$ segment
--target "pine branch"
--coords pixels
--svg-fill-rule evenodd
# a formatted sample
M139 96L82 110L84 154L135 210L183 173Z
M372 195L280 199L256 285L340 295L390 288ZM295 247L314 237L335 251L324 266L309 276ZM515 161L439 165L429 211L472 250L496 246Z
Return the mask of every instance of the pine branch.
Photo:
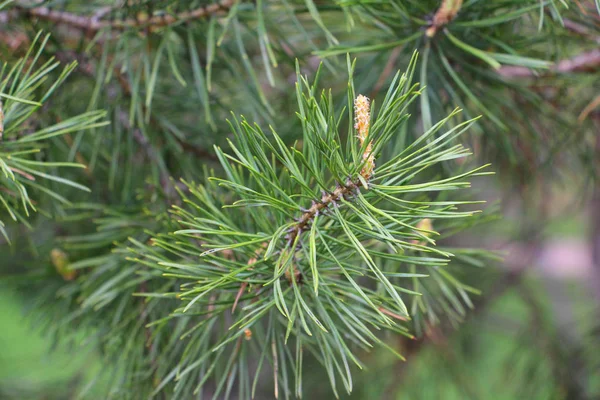
M561 74L580 73L593 72L600 69L600 49L593 49L595 50L586 51L571 58L562 60L548 68L546 74ZM518 66L503 66L496 71L502 76L509 78L534 77L540 75L539 74L526 67Z
M188 142L177 136L173 136L174 138L185 152L196 155L198 157L204 159L215 161L218 159L213 152L207 150L194 145ZM115 66L114 73L123 91L126 96L131 97L132 95L131 87L126 77L118 66ZM160 126L160 122L156 118L151 115L150 120L152 124L156 126ZM142 110L143 108L145 114L147 110L146 105L142 105Z
M596 163L596 169L594 172L597 179L595 183L590 207L591 211L590 220L591 227L590 237L592 256L592 260L594 267L594 280L593 284L594 294L600 304L600 183L597 178L600 177L600 163ZM596 135L594 146L594 156L596 160L600 159L600 136L596 130ZM600 114L597 114L592 117L592 123L597 131L600 127ZM598 103L600 106L600 101Z
M353 182L349 177L345 184L338 183L336 189L329 193L323 192L320 201L313 201L311 208L306 211L299 219L296 225L290 229L288 236L288 241L290 245L295 244L297 238L319 214L328 209L330 205L337 207L339 201L344 200L349 196L358 192L361 186L368 189L368 182L373 174L375 167L374 155L372 149L372 141L367 142L369 136L370 118L370 102L368 98L363 95L359 95L354 101L355 119L355 127L361 147L365 147L361 157L364 164L359 177Z
M564 2L531 0L406 2L308 1L243 3L228 0L178 14L179 1L143 2L116 8L73 2L65 12L45 7L0 12L0 21L56 25L64 35L39 58L44 60L57 48L78 48L66 56L80 59L81 71L95 79L70 86L60 110L105 104L117 124L94 135L76 135L74 126L85 129L97 114L55 123L39 111L34 124L20 124L45 96L39 91L56 80L54 74L29 76L30 91L10 92L0 105L6 112L0 161L0 195L13 219L26 221L17 211L43 208L46 198L71 195L47 191L70 177L58 172L49 186L28 162L45 162L67 153L79 163L93 165L93 185L105 202L64 207L65 221L55 221L76 272L70 280L58 252L41 251L56 263L52 278L39 280L46 300L42 313L56 331L80 325L95 328L104 354L127 361L111 391L125 396L183 398L210 394L217 398L252 398L271 367L277 397L302 397L304 363L309 354L321 365L337 397L340 385L349 393L353 388L352 364L362 368L362 356L374 346L387 347L390 333L412 339L439 322L456 325L472 314L469 309L486 303L471 300L482 276L468 267L486 267L484 252L444 247L443 239L482 220L467 190L470 178L486 174L463 163L470 151L462 145L473 140L477 154L496 157L502 164L518 165L524 178L539 159L554 161L553 148L560 142L546 125L558 125L566 113L543 97L495 73L500 64L557 73L543 58L552 53L546 34L560 46L577 35L592 35L567 20L577 9L563 10ZM314 84L298 74L296 120L292 116L287 79L296 57L311 65L308 53L337 42L328 27L345 43L317 54L364 53L357 72L350 62L348 83L336 59L315 72ZM169 174L192 176L199 182L174 184L183 201L165 201L160 192L143 188L150 181L170 196ZM230 131L207 132L225 118L219 113L232 108L258 122L233 117ZM232 131L230 149L210 152L185 141L203 144ZM410 82L414 73L430 89L420 99L420 116L409 119L421 90ZM422 46L425 56L419 69L410 55L413 46ZM580 117L590 116L597 103L570 89L587 104ZM0 33L6 48L27 42ZM41 143L41 138L68 129L62 140ZM182 155L182 151L221 162L207 164ZM462 132L474 125L481 132L465 140ZM44 151L44 156L15 157L21 151ZM95 60L80 56L86 44L91 45ZM325 82L335 90L320 92L318 82ZM405 74L392 74L411 59ZM356 93L369 93L370 88L376 104ZM475 125L470 117L482 113L486 116ZM506 290L500 280L490 294ZM165 216L166 203L174 203L171 216ZM347 101L335 100L347 86ZM458 105L465 108L464 118L452 109ZM348 21L348 31L339 28L343 17ZM538 17L540 31L528 27ZM171 14L158 16L158 5ZM390 349L400 359L409 354ZM77 7L91 11L79 16Z
M191 355L173 368L180 372L174 390L192 385L200 387L206 383L207 375L198 383L191 372L217 364L222 365L222 374L229 374L233 364L221 355L226 349L233 359L252 350L241 338L259 340L260 357L266 357L273 366L278 393L290 390L282 377L289 373L288 338L301 350L326 355L320 361L328 372L334 390L338 375L348 393L352 390L351 370L344 368L335 373L333 365L361 364L354 352L354 344L387 346L371 329L384 329L412 337L405 325L412 316L402 297L418 293L405 287L402 278L418 279L428 276L402 270L401 265L424 266L435 269L445 264L452 253L437 248L424 219L439 218L439 229L444 229L444 220L471 218L474 212L456 210L461 202L430 200L426 193L458 189L469 185L462 178L483 174L477 169L445 179L437 179L423 172L438 162L466 156L468 152L461 145L449 146L471 123L461 124L442 134L437 134L451 116L437 124L397 154L385 154L384 149L390 138L397 134L406 117L406 110L419 93L410 81L417 60L413 57L408 72L397 75L376 115L372 116L370 101L362 95L355 96L352 80L348 86L349 105L354 101L354 113L348 112L349 131L343 146L339 132L344 115L335 112L330 98L324 92L318 98L316 86L298 74L297 97L303 136L303 149L286 147L274 129L270 138L256 125L252 125L242 118L231 123L236 138L231 143L232 155L216 149L226 178L209 177L207 187L186 183L188 190L182 194L184 206L172 209L182 228L171 234L154 237L153 244L166 252L149 264L164 276L176 278L181 291L168 294L182 300L182 305L171 317L204 316L197 326L209 324L211 330L195 331L190 343L202 343L204 347L197 349L201 362ZM291 353L297 394L301 387L301 355ZM468 297L463 287L445 270L447 280L464 298ZM300 204L315 197L323 189L322 199L305 211ZM383 289L384 293L373 290L371 280ZM303 214L296 220L291 219L300 209ZM340 177L347 177L345 184L340 184ZM241 359L239 369L247 370ZM336 182L333 192L326 191ZM200 253L198 241L205 250ZM159 294L145 293L149 298ZM210 342L205 335L216 338ZM350 75L354 67L349 63Z
M313 201L313 204L310 209L303 213L296 224L291 228L287 238L290 245L296 242L296 238L309 227L310 222L314 220L314 218L327 210L330 205L337 206L337 203L348 196L357 192L361 184L360 180L355 181L347 180L345 184L338 184L334 191L329 193L323 192L322 196L320 201Z
M570 31L594 41L600 45L600 35L596 32L591 31L589 28L579 23L566 18L563 18L564 27Z
M4 115L3 110L2 101L0 98L0 143L3 139L4 129Z
M121 20L106 21L99 19L103 14L97 14L93 16L83 16L64 11L57 11L47 7L36 7L32 8L18 7L11 11L0 13L0 21L8 22L13 19L26 17L42 19L56 24L63 25L78 29L87 32L95 32L107 29L112 30L138 29L143 28L153 31L173 24L206 18L215 15L219 15L228 12L235 3L235 0L222 0L218 2L179 13L173 15L169 14L153 16L149 18L128 18Z

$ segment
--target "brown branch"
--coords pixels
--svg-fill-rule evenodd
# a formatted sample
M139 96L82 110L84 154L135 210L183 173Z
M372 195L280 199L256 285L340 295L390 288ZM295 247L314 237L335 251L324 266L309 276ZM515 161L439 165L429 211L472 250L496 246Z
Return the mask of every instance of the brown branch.
M329 193L323 193L320 201L313 201L312 207L305 211L294 226L289 231L287 238L290 245L294 244L297 238L303 231L307 230L310 223L315 217L326 210L332 204L336 205L338 201L342 200L347 196L353 194L358 189L361 184L360 180L354 181L348 180L345 185L339 184L333 192Z
M578 117L578 122L581 123L586 119L588 118L588 117L595 109L600 107L600 95L598 95L584 108Z
M235 298L232 308L231 312L233 313L234 312L241 297L244 291L248 285L248 282L242 282L238 291Z
M6 23L13 19L21 17L32 17L72 27L87 32L95 32L106 29L113 30L124 30L133 28L137 29L144 28L150 31L177 23L206 18L215 15L223 14L231 9L235 3L235 0L221 0L219 2L197 8L189 11L185 11L174 15L168 14L136 19L132 18L110 21L100 19L101 15L85 16L63 11L57 11L47 7L38 7L32 8L18 7L8 12L0 13L0 22Z
M597 71L600 67L600 49L595 49L577 55L571 58L562 60L550 67L547 71L548 74L564 74ZM502 76L508 78L531 77L537 76L532 70L526 67L518 66L503 66L496 71Z
M16 29L5 31L0 29L0 42L7 47L10 52L9 54L18 55L18 50L22 47L29 47L30 42L28 37L25 33L21 31ZM0 20L0 26L4 25Z
M396 62L402 51L405 46L398 46L393 49L383 70L370 94L370 98L374 99L381 89L389 77L394 71Z
M140 146L150 161L158 163L159 157L156 150L143 133L140 128L134 127L130 124L128 116L125 112L120 112L118 115L119 120L124 127L129 131L131 131L134 139ZM174 189L168 175L161 168L160 175L161 183L168 186L163 187L168 194Z
M199 147L195 146L190 143L183 141L180 137L174 136L175 139L185 152L191 153L201 158L208 159L213 161L217 161L218 157L212 152Z
M0 140L1 142L3 138L4 128L4 121L3 104L1 99L0 101Z
M585 26L574 21L567 19L563 19L564 27L568 30L579 35L587 38L596 42L600 44L600 35L591 31Z
M588 52L582 53L570 59L560 61L555 67L551 68L554 72L560 73L585 72L594 71L600 67L600 49L595 49Z
M179 22L183 22L208 17L229 10L237 0L223 0L219 2L173 15L155 16L141 20L129 19L113 21L103 21L99 19L110 9L102 9L101 13L97 13L92 16L82 16L67 12L51 10L47 7L26 8L18 7L12 10L0 13L0 22L7 23L11 20L25 16L29 16L61 24L87 32L95 32L107 28L119 30L130 28L139 28L143 27L151 30L157 28L167 26ZM173 136L183 151L204 159L218 160L215 154L208 150L196 146L178 137ZM113 70L123 92L127 97L132 97L132 89L126 77L120 70L120 66L116 65ZM95 76L95 67L88 62L81 62L81 71L88 75ZM2 121L0 117L0 141L3 133ZM159 124L156 119L150 118L154 126ZM139 134L136 138L145 148L147 143L140 142ZM0 104L0 113L3 111Z
M590 229L591 227L590 238L594 269L593 286L597 302L600 302L600 182L596 181L594 184L594 189L591 202ZM600 155L600 135L596 132L595 149L595 159L597 160ZM600 130L600 115L595 115L593 121L596 131ZM596 177L600 176L600 163L596 163Z

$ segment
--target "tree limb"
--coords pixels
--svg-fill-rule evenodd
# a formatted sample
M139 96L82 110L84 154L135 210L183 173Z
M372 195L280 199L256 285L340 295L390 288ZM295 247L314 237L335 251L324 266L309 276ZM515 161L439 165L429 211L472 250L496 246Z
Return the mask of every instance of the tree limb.
M195 9L174 14L157 15L140 19L130 18L110 21L100 19L101 15L87 16L75 14L70 12L53 10L48 7L36 7L32 8L18 7L12 10L6 12L0 13L0 22L6 23L13 19L24 17L32 17L72 27L87 32L95 32L106 29L113 30L124 30L134 28L146 28L151 31L159 28L177 23L206 18L215 15L221 14L226 12L234 6L236 0L221 0L219 2L196 8Z
M591 72L600 69L600 49L595 49L577 55L571 58L562 60L550 67L547 71L548 74L564 74L586 72ZM496 71L502 76L509 78L534 77L539 75L529 68L520 66L503 66Z
M4 116L2 104L2 100L0 100L0 140L1 142L3 138L4 126Z
M567 19L563 19L564 27L568 30L581 36L585 37L594 41L600 45L600 36L591 32L586 26L578 23L574 21Z

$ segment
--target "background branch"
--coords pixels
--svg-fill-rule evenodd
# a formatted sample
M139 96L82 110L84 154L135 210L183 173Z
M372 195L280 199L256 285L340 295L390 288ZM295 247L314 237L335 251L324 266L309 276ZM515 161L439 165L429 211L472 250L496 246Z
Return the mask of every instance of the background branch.
M146 28L152 31L162 27L192 20L206 18L212 15L221 14L225 13L235 4L235 0L220 0L222 1L172 15L170 14L158 15L147 18L141 18L137 19L131 18L110 21L100 19L105 13L97 13L92 16L87 16L79 15L64 11L57 11L47 7L41 7L27 8L21 6L9 11L0 13L0 22L7 23L12 20L19 18L36 18L68 26L88 32L95 32L106 29L117 30L122 30L134 28Z
M562 74L597 71L600 67L600 49L592 49L594 50L584 52L571 58L562 60L550 67L547 71L543 71L540 75L557 74ZM540 73L529 68L520 66L502 66L496 71L501 75L508 78L530 77L539 76Z

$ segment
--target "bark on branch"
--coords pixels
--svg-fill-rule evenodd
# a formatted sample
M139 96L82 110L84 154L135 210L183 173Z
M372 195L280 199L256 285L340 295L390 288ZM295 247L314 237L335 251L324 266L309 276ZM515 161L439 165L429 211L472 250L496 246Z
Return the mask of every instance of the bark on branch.
M0 140L1 142L3 138L4 128L4 116L2 104L2 100L0 100Z
M146 28L151 31L159 28L177 23L205 18L215 15L223 14L233 7L235 0L221 0L221 1L194 9L175 14L157 15L145 18L128 18L121 20L104 20L100 19L100 15L90 16L85 16L63 11L52 10L50 7L41 7L29 8L19 7L7 12L0 13L0 22L6 23L11 20L23 17L32 17L68 26L89 32L95 32L106 29L111 30L124 30L134 28Z
M304 212L297 222L289 231L286 237L290 245L294 245L296 238L308 229L314 218L321 213L326 211L330 205L336 206L338 201L342 200L357 193L363 185L363 181L368 182L372 176L375 168L375 157L372 151L372 142L368 142L371 116L370 111L370 101L365 95L358 95L354 102L355 110L355 127L361 148L364 148L362 156L362 161L363 167L360 172L360 177L354 180L348 179L345 184L337 183L336 188L330 193L323 192L320 201L313 201L312 206Z
M597 71L600 67L600 49L595 49L577 55L571 58L560 61L549 68L546 73L555 74L562 74ZM531 77L537 76L537 74L532 70L526 67L518 66L503 66L496 71L501 75L508 78Z

